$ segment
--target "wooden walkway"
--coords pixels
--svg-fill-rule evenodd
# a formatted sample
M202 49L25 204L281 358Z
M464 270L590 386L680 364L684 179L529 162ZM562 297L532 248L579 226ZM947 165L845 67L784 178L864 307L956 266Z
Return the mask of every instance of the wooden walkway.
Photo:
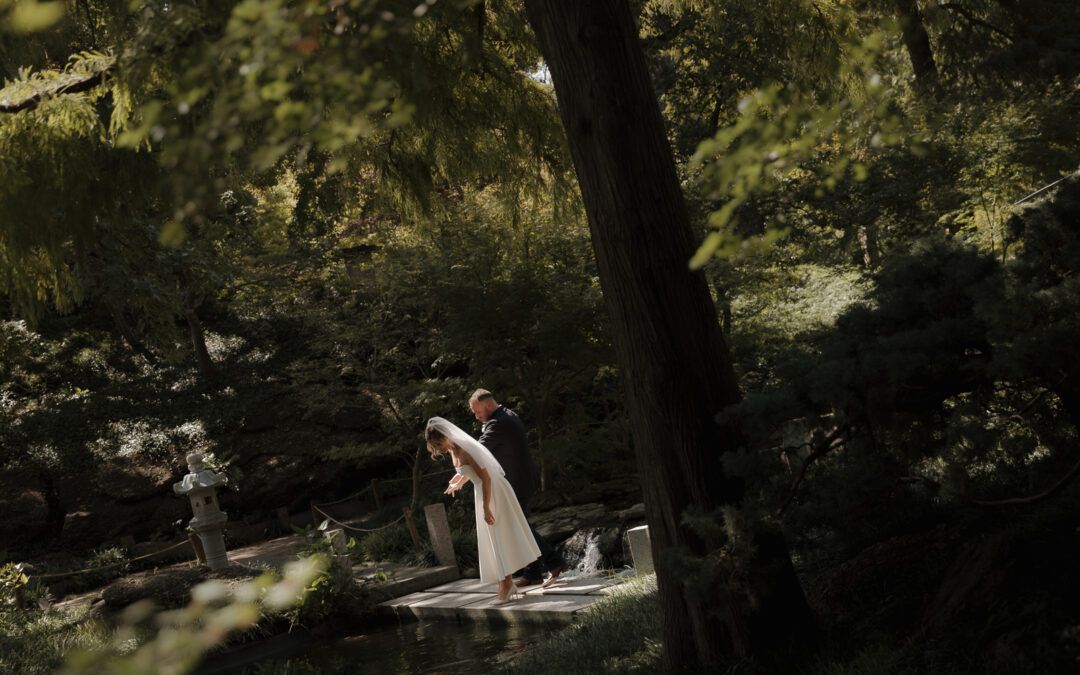
M426 619L453 619L472 622L565 624L571 622L578 613L603 598L617 582L606 578L581 578L557 582L546 590L537 586L529 587L522 598L504 605L495 605L497 583L483 583L474 579L463 579L439 585L384 602L379 605L379 611L403 618Z

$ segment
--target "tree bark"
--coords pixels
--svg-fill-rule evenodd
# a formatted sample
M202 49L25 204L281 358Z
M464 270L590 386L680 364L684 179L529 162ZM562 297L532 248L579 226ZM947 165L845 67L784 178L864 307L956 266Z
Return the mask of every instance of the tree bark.
M124 316L124 310L122 305L116 301L110 300L103 300L103 304L107 309L114 322L115 327L120 335L126 342L130 346L132 350L141 355L151 364L156 364L156 359L152 353L146 348L138 338L133 329Z
M63 528L67 513L60 498L57 482L51 472L41 468L37 475L43 486L43 494L46 504L46 517L47 529L50 536L57 539L61 537Z
M702 557L718 550L723 541L703 538L682 522L683 513L695 507L708 513L720 505L741 503L743 485L725 474L721 463L724 453L735 449L735 439L714 421L719 411L740 398L736 378L703 274L688 270L695 244L683 196L628 0L525 0L526 10L552 77L590 225L591 236L620 369L624 381L659 586L665 660L672 668L687 669L717 661L725 652L764 652L770 643L788 643L792 632L811 617L782 539L767 537L754 562L762 571L750 592L763 600L753 616L737 613L726 622L716 616L735 607L706 607L697 590L687 591L674 573L676 548Z
M871 230L866 226L859 226L858 231L858 239L862 255L862 262L867 269L873 269L876 264L878 259L876 241Z
M198 304L194 288L186 272L179 275L184 289L184 304L185 314L189 329L189 334L200 373L205 376L213 376L216 371L206 345L204 332L197 312Z
M894 0L901 24L903 39L911 61L917 84L926 91L936 86L938 76L932 50L921 12L918 7L917 0Z
M417 446L412 465L411 475L412 491L410 502L410 508L415 513L419 513L422 505L422 493L421 489L422 477L423 460L426 453L426 444L421 444Z

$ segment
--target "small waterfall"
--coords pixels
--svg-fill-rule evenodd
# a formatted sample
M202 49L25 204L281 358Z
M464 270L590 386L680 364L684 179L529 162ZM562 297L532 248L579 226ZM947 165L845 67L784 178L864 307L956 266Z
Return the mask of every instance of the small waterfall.
M577 532L561 545L562 554L574 576L590 576L594 574L600 569L603 557L600 551L599 542L603 530L599 528L586 528Z

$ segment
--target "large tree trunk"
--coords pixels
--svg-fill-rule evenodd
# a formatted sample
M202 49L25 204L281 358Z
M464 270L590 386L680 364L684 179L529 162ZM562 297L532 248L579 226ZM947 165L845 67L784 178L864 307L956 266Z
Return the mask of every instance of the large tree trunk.
M901 24L903 39L911 61L917 84L924 90L930 90L937 82L937 71L928 35L916 0L894 0Z
M124 308L120 303L112 300L105 299L102 302L107 309L114 322L114 324L118 332L132 350L141 355L151 364L156 364L156 359L152 353L142 344L135 332L124 316Z
M63 528L67 513L60 498L57 483L52 473L44 469L40 469L37 475L43 486L43 494L46 504L46 515L47 531L52 538L61 538Z
M189 334L200 373L208 377L214 375L216 371L206 345L204 332L197 311L198 303L194 287L189 278L187 273L183 272L180 276L184 291L184 304L185 314L189 329Z
M736 379L704 277L687 268L695 244L674 163L636 29L627 0L525 0L526 9L552 77L584 201L619 364L624 380L660 591L665 661L675 668L689 668L718 659L724 652L764 651L770 643L788 643L792 632L804 626L810 615L782 539L768 537L756 556L753 594L761 601L753 615L735 613L727 623L716 617L732 606L709 613L696 588L688 593L674 573L672 552L680 547L702 557L717 550L723 541L704 539L682 523L683 515L691 506L709 512L722 504L739 504L743 486L725 475L720 459L735 446L733 438L714 422L718 411L740 399Z

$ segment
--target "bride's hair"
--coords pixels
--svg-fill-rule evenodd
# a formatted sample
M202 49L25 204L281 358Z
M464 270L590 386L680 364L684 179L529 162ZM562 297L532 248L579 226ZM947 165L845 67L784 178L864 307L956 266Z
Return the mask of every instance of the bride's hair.
M456 444L451 440L437 428L429 426L426 430L425 434L426 438L427 448L432 458L437 459L443 455L447 451L442 447L442 442L445 441L456 447Z
M440 417L434 417L428 420L425 435L428 448L433 458L437 458L446 452L469 457L477 470L484 469L500 476L506 475L503 469L493 454L475 439L452 422Z

